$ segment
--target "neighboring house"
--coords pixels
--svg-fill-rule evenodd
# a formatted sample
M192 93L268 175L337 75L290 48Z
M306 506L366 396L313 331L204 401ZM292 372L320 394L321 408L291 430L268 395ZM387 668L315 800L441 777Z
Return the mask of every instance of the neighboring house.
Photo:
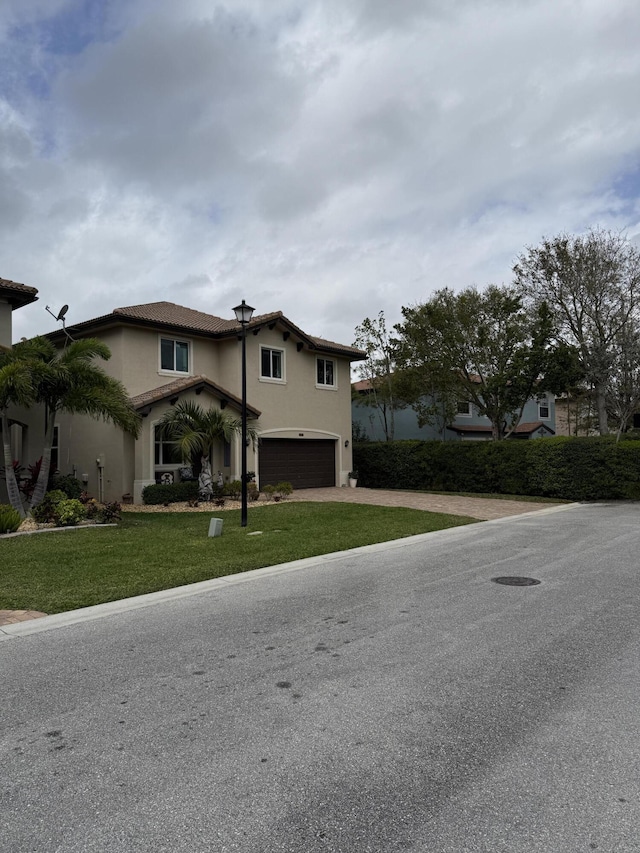
M114 309L112 313L66 328L72 338L96 337L109 346L113 357L103 364L105 370L124 384L142 418L142 433L137 440L110 425L81 416L60 415L56 449L59 471L81 478L89 492L101 500L119 500L129 492L138 503L145 485L179 480L182 463L175 458L171 444L162 440L155 428L162 415L179 400L226 409L239 418L241 406L241 328L235 319L225 319L165 301ZM257 448L248 447L248 470L254 470L260 486L289 480L295 488L342 485L352 465L350 361L362 360L366 355L356 348L313 337L297 327L279 311L254 317L246 329L248 418L261 437ZM225 479L239 479L241 468L240 441L214 449L213 472L220 471ZM62 348L67 339L63 330L47 336Z
M556 434L563 436L586 436L599 434L596 424L597 419L589 396L586 392L582 397L563 395L555 398L556 424ZM637 426L634 415L634 427Z
M394 439L447 440L490 440L492 436L491 424L487 417L479 415L476 406L469 402L461 401L458 406L458 412L453 422L442 425L439 429L436 425L419 426L416 412L410 407L394 410ZM555 435L555 397L549 393L527 401L520 421L509 438L526 439ZM368 380L362 380L353 384L352 416L356 432L374 441L381 441L385 439L380 412L375 405L366 403L370 393L370 385Z
M0 278L0 346L7 347L12 347L12 312L38 300L38 289L23 284Z
M26 410L11 407L8 411L8 418L10 426L10 448L12 460L20 460L26 469L27 461L33 462L41 456L44 433L44 414L38 407ZM14 310L20 309L38 300L38 289L23 284L0 278L0 346L8 348L12 347L12 315ZM5 480L3 475L0 479L0 503L5 503L7 499ZM4 465L3 460L0 467Z

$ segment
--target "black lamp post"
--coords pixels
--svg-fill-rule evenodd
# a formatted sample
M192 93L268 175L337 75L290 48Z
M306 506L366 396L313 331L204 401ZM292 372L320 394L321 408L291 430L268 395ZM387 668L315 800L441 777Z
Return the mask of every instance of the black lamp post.
M247 527L247 410L246 377L246 327L249 323L255 309L245 303L244 298L241 304L233 309L237 320L242 329L242 367L241 371L242 379L242 392L241 396L242 404L241 415L242 425L241 448L241 527Z

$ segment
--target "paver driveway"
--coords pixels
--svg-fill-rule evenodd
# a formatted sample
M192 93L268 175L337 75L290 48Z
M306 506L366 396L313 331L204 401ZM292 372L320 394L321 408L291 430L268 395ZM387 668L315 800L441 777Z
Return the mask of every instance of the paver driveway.
M289 500L308 501L336 501L388 506L396 506L457 515L464 515L483 520L489 520L518 515L528 512L534 512L556 504L456 496L452 495L427 494L418 492L394 490L384 490L361 488L332 487L296 490Z

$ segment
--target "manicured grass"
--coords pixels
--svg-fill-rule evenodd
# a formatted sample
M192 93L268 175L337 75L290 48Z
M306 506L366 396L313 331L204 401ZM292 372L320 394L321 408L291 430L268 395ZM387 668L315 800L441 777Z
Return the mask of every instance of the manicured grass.
M286 503L251 509L248 528L240 528L240 511L226 511L218 514L224 521L223 536L208 539L209 513L125 513L117 528L106 527L37 534L0 540L0 609L35 609L50 614L304 558L470 523L476 519L402 508L336 503ZM260 529L261 535L247 535Z

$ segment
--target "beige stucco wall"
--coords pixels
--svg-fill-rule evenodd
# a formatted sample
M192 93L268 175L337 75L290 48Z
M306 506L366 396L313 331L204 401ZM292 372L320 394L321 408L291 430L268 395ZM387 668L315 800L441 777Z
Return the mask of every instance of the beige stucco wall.
M63 474L69 474L84 482L86 489L92 497L101 498L108 501L121 500L124 493L131 492L133 486L135 446L134 439L113 425L84 416L72 416L60 414L57 420L59 428L59 456L58 469Z
M588 401L582 400L569 400L565 398L555 398L556 436L585 436L598 434L597 430L590 426L590 420L594 421L593 413L589 411Z
M105 369L113 376L121 380L127 388L130 395L134 396L157 387L167 384L186 375L206 375L214 381L218 370L218 358L215 343L207 339L181 334L159 333L154 330L127 326L100 334L100 338L112 349L112 359L105 364ZM189 342L190 348L190 374L160 370L160 341L162 337Z

